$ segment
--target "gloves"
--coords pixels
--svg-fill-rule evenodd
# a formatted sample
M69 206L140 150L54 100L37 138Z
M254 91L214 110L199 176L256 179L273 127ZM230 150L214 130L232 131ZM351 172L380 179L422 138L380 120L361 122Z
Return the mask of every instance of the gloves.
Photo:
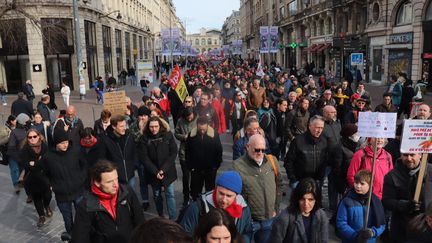
M409 207L409 212L416 212L420 211L421 207L421 202L416 202L418 201L411 200L409 203L408 209Z
M364 229L361 229L358 234L357 239L360 241L366 240L372 238L374 235L374 233L372 229L368 228Z

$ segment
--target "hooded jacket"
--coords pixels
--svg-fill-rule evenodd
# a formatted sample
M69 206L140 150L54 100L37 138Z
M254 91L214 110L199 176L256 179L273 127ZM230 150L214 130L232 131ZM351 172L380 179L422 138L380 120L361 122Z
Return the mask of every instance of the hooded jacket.
M388 173L393 169L393 164L391 156L388 152L383 149L377 151L375 168L373 186L373 192L381 201L383 193L384 176ZM372 167L373 153L372 147L368 146L366 148L359 150L355 152L351 160L347 173L347 180L349 187L353 188L354 184L354 176L359 170L364 169L371 171ZM364 161L362 166L362 157L364 157Z
M99 152L99 159L106 159L112 162L117 166L117 170L120 183L127 183L134 175L135 166L137 162L136 147L133 136L127 130L125 134L126 135L118 136L114 133L112 126L109 126L106 130L107 135L103 135L99 138L98 143L100 143Z
M78 204L72 234L72 243L107 243L128 242L134 228L135 228L144 221L144 217L140 203L132 188L124 185L120 185L116 205L116 216L115 220L101 204L99 198L93 192L86 192L82 201Z
M212 197L213 191L210 191L200 196L197 200L201 200L202 205L204 212L200 212L200 209L197 202L193 202L187 209L180 223L180 224L185 230L185 231L191 235L193 234L194 230L198 224L200 216L208 212L216 207ZM252 232L252 221L250 209L243 197L241 195L237 195L235 200L237 204L243 208L241 217L235 220L237 230L242 236L245 243L251 242Z

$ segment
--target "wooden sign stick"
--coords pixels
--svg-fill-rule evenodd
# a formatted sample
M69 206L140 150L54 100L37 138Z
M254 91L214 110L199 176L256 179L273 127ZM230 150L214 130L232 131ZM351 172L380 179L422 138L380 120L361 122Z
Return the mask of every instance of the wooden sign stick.
M427 164L428 154L423 154L422 157L420 164L420 168L418 177L415 192L414 197L414 201L419 202L420 194L421 192L423 179Z

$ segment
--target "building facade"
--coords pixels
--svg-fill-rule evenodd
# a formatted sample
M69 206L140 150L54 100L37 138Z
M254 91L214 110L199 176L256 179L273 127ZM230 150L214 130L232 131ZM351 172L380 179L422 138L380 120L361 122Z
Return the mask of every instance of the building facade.
M241 34L240 36L241 31L240 20L240 12L238 11L233 11L231 15L227 17L223 24L221 32L222 32L222 40L224 45L228 45L232 44L233 41L241 39Z
M79 85L79 79L77 69L73 20L72 1L68 0L41 0L37 1L16 1L16 4L5 6L9 9L0 18L0 81L10 93L21 91L22 86L27 79L32 80L36 95L40 93L49 84L57 91L61 86L61 82L65 82L73 89L77 89ZM121 1L99 0L78 0L80 23L80 43L84 65L84 76L88 89L97 76L112 76L116 78L121 71L134 67L136 59L153 59L155 54L153 50L155 34L166 24L164 15L175 14L175 8L170 0L157 1L149 0L131 0Z
M429 85L432 86L431 76L432 66L432 13L431 0L375 0L371 1L337 0L240 0L241 35L245 46L244 55L254 53L259 47L259 27L268 23L279 26L279 41L282 48L273 59L287 69L295 65L299 69L313 62L315 73L330 73L337 77L343 77L346 71L358 69L364 79L375 82L386 83L390 75L405 71L412 80L416 81L421 79L429 81ZM354 52L363 54L364 60L362 64L351 65L351 56ZM272 10L268 11L270 5Z
M202 54L211 50L221 48L222 44L222 38L221 31L214 29L212 29L208 30L204 28L200 28L200 33L196 33L187 35L186 40L187 38L187 42L192 43L192 48L196 49L200 53Z

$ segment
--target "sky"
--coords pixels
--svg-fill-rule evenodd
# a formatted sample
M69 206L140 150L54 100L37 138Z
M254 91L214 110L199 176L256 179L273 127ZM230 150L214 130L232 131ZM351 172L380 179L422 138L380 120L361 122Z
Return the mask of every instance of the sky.
M231 14L233 10L239 10L240 0L173 0L174 5L176 9L176 13L180 20L186 23L186 30L188 34L199 33L199 29L203 27L208 29L212 28L221 29L224 22L226 18Z

